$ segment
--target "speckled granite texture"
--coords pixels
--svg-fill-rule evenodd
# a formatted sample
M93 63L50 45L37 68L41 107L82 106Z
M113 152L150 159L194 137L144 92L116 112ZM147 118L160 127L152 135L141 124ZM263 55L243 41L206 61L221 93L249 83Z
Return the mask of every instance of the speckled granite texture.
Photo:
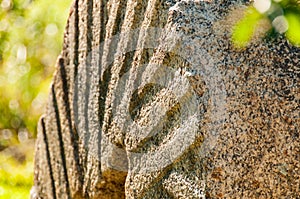
M35 169L35 186L32 192L32 198L174 198L300 198L300 141L299 137L300 125L300 49L291 45L281 36L270 39L254 39L246 49L234 49L231 42L231 27L242 15L241 10L250 3L246 1L140 0L104 0L98 1L76 0L71 11L65 35L64 48L58 62L49 99L47 114L41 119L37 143Z

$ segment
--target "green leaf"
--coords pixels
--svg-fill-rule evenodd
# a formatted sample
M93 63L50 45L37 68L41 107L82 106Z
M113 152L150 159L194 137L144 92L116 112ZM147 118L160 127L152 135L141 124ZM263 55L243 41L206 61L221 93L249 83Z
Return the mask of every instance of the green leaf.
M256 26L260 20L263 16L263 15L258 12L255 8L251 6L247 9L245 14L244 16L233 28L232 40L235 47L237 47L241 48L246 46L250 41L252 37L255 30Z
M287 13L286 16L285 16L288 22L289 27L286 33L286 36L288 40L292 43L297 46L300 46L300 15L296 13Z

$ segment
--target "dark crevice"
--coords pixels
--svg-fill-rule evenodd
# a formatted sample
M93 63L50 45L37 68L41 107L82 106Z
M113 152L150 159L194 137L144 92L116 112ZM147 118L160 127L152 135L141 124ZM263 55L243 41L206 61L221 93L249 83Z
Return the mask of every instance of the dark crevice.
M76 167L80 183L81 183L81 187L83 183L83 179L82 170L80 165L79 156L79 146L78 148L79 137L76 131L76 130L73 129L71 112L70 108L69 93L69 88L67 80L67 76L65 67L64 63L64 59L60 58L59 62L60 68L60 73L62 82L63 90L63 95L64 107L66 111L66 118L67 118L70 137L71 143L73 147L73 153L74 159L76 163Z
M107 4L106 0L102 0L100 6L100 26L99 31L100 31L99 35L100 35L99 41L98 56L99 54L98 63L99 63L98 68L98 73L100 78L99 81L100 82L102 71L102 65L101 60L102 62L103 51L105 36L106 32L107 14L106 4ZM103 116L101 119L100 114L101 108L100 103L99 103L98 110L98 116L99 126L100 128L98 132L98 157L99 161L101 158L101 148L102 132L101 127L102 129L103 121ZM101 92L102 89L99 83L98 88L100 92L98 100L98 102L102 102L101 101L102 97L104 100L104 96L101 96L101 93L105 93L106 92ZM102 163L98 164L99 174L100 177L101 175L101 164ZM105 102L101 104L105 104Z
M126 11L127 6L127 2L124 2L121 0L120 1L117 11L116 16L117 16L115 21L117 22L114 25L112 33L113 36L119 33L120 33L122 27L123 21L124 23L124 18Z
M51 182L52 192L53 198L56 199L56 190L55 183L53 175L53 169L52 169L50 153L49 146L48 138L46 133L46 129L44 119L43 117L41 120L42 131L45 145L46 153L46 155L47 163L49 167L49 173Z
M130 70L131 64L132 64L135 52L136 51L133 51L129 52L123 52L126 54L124 55L125 57L122 63L120 64L122 64L119 74L119 78L123 78L121 77ZM136 47L136 44L135 45Z
M78 120L78 90L79 92L78 83L78 76L79 56L79 37L80 33L79 24L79 0L75 0L74 5L74 35L73 39L74 43L74 50L73 54L74 54L73 62L74 68L74 80L73 84L74 84L73 105L73 117L75 125L73 130L74 132L75 140L77 145L79 144L79 136L76 127L79 121ZM80 162L79 146L77 146L78 154L80 171L83 169L82 164L81 160ZM81 185L83 185L84 178L83 177L83 173L82 173L79 180L80 180Z
M58 134L60 151L62 163L64 175L64 177L66 181L66 189L68 197L69 198L71 198L70 187L67 170L66 160L65 153L64 144L61 127L61 123L60 119L58 106L57 102L56 95L54 87L54 85L52 85L52 90L53 104L55 112L56 123L57 127L57 132Z
M111 77L111 71L109 70L105 70L103 74L102 80L99 83L99 91L100 89L99 98L99 118L100 128L102 128L104 122L105 108L105 103L107 95L107 92L109 84Z
M151 27L163 27L166 25L167 21L168 13L167 15L168 9L163 9L164 1L156 1L154 7L155 9L152 10L152 12L156 12L157 11L162 9L163 12L162 15L158 16L158 13L151 13L151 17L150 19L144 18L146 17L146 13L145 12L141 13L145 16L143 16L143 20L149 20L150 24L150 32L146 31L147 33L144 38L144 42L146 45L148 41L154 40L156 43L159 39L160 35L160 33L155 34L151 31ZM148 65L155 52L155 49L151 48L145 48L141 50L140 49L141 56L140 54L140 59L138 63L139 66ZM139 85L140 83L141 78L147 67L139 67L138 70L138 74L136 79L135 80L135 85Z
M98 151L99 157L101 160L101 142L103 134L103 130L107 132L108 128L105 128L104 123L105 110L107 94L112 75L112 71L111 70L114 63L113 59L118 45L119 39L112 40L108 47L108 53L107 57L103 57L103 52L104 48L107 24L108 19L107 14L106 5L106 1L102 1L100 16L101 25L100 30L100 37L99 56L99 60L98 73L100 74L99 81L99 94L98 103L99 107L98 112L98 116L100 128L98 139L99 146ZM117 17L114 22L114 26L112 28L113 36L119 33L121 29L124 20L124 16L126 9L126 2L121 1L117 9ZM107 60L108 64L106 65L102 65L102 60L103 58ZM111 122L110 116L107 122L109 126ZM99 164L99 170L101 173L101 164ZM102 177L106 174L99 173ZM121 187L124 187L123 183ZM112 27L107 27L110 28Z
M79 24L79 15L78 4L79 0L77 0L75 1L74 10L74 28L74 58L73 63L75 68L74 69L74 77L77 77L78 72L79 56Z
M144 20L146 8L148 2L141 2L134 6L134 13L133 19L127 19L128 20L132 20L133 22L132 26L131 27L127 27L129 31L133 31L129 34L129 38L124 38L127 40L125 45L126 45L125 51L120 53L124 56L121 60L119 68L120 68L118 76L121 79L123 75L127 73L130 69L135 57L136 53L135 49L136 49L138 42L139 32L140 32L139 28ZM126 82L122 81L118 81L117 83L116 81L115 91L121 90L123 91L125 90ZM108 128L110 128L111 125L110 125L113 120L113 116L111 112L108 117L108 121L105 121L109 124ZM116 25L117 28L119 28L117 34L121 31L123 21ZM116 107L114 107L119 105L119 103L111 103L115 106L111 108L116 110ZM121 147L124 143L115 143ZM124 93L115 93L118 95L122 95ZM120 37L120 38L124 37L121 32ZM123 80L127 81L127 79L123 79ZM119 21L118 19L115 21ZM127 8L126 6L125 11Z
M105 108L105 102L106 100L109 83L111 79L112 73L111 69L114 64L114 60L113 59L116 52L119 40L119 38L117 39L113 39L110 44L108 48L109 50L108 56L106 57L108 62L108 66L104 66L100 65L100 68L104 69L104 72L102 77L100 77L99 86L100 84L99 93L100 91L99 100L99 118L100 128L101 128L105 131L107 131L109 126L110 126L111 120L107 121L107 126L103 126L104 122ZM112 27L113 31L112 30L113 34L114 35L118 34L121 30L122 25L124 21L124 17L127 6L127 2L120 2L119 6L118 6L116 15L117 17L115 20L114 26ZM107 118L111 118L111 115ZM100 63L101 65L101 60Z
M143 88L135 90L132 95L131 98L129 105L129 112L132 120L134 121L138 117L142 107L148 104L154 100L155 96L162 88L162 86L157 84L151 83L150 84L146 84Z
M147 136L139 142L134 150L131 150L131 152L140 153L153 150L153 148L159 148L168 137L173 135L176 130L180 125L180 116L181 116L180 112L181 108L180 103L174 102L164 114L160 119L156 126L152 126L152 130L149 131ZM151 106L151 103L155 102L159 95L154 96L157 92L159 87L155 88L156 87L150 88L146 88L142 91L143 93L139 95L133 96L131 100L130 114L134 121L141 120L139 112L142 108L144 108ZM136 104L135 100L141 102ZM133 101L133 97L137 98ZM150 85L145 85L148 86Z
M135 55L135 51L129 51L131 50L129 48L135 47L132 49L135 50L137 47L140 30L143 20L144 22L145 13L147 6L148 1L144 2L143 0L141 7L140 5L136 5L134 9L135 14L134 15L134 19L128 19L134 21L132 27L129 27L129 31L132 31L132 34L129 35L130 38L126 38L128 39L128 46L125 53L125 60L120 64L122 64L119 75L120 79L126 72L128 72L133 61Z
M109 49L108 53L109 52L106 58L107 60L108 66L101 66L105 68L108 67L112 68L114 61L114 56L116 52L120 38L115 36L117 36L117 34L120 34L123 22L124 22L124 16L126 11L127 5L127 3L125 2L120 1L116 13L116 18L112 28L112 39L107 41L110 41L110 44L108 48Z
M99 118L100 128L102 127L104 118L104 114L106 93L108 88L108 83L110 79L110 77L106 71L103 72L103 80L101 76L102 72L102 59L104 47L104 43L106 31L107 15L106 5L106 1L101 1L100 19L101 23L100 30L100 38L99 44L100 42L99 49L99 57L98 74L100 74L99 85L99 92L100 92L98 101L99 103L99 108L98 112L99 114ZM104 83L107 83L107 85L104 85ZM101 148L100 146L100 151L98 152L101 152ZM98 143L101 143L101 140L99 140L100 142Z
M78 124L78 83L78 74L79 56L79 18L78 1L80 0L76 0L74 4L74 45L74 57L73 61L74 67L74 91L73 102L74 120L75 124Z
M172 168L172 166L174 165L170 164L169 165L161 169L159 173L158 174L155 179L152 180L150 184L145 185L145 188L141 190L139 190L139 192L137 196L137 198L147 198L147 190L149 194L149 190L153 189L156 186L160 183L161 179L163 179Z

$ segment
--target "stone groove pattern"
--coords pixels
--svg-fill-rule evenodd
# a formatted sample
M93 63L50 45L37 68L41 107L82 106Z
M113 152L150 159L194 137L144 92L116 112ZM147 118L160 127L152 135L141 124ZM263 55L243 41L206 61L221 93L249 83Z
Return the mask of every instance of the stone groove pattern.
M280 36L272 39L256 39L246 49L238 50L233 47L230 40L232 22L236 21L230 13L244 7L249 1L146 0L75 0L72 6L65 32L63 49L58 59L45 115L40 119L36 146L35 163L35 183L31 194L32 198L105 198L109 199L134 198L300 198L300 66L300 49L293 46ZM185 120L182 124L180 118L185 111L184 100L192 95L196 97L197 127L191 144L184 136L192 131L189 127L193 126L193 120ZM164 150L168 152L153 157L153 161L145 162L138 159L138 155L157 153ZM169 76L168 71L175 71L174 86L162 85L161 81ZM121 116L124 110L128 113L131 123L126 122ZM150 116L156 110L160 110L153 121ZM174 137L178 138L172 148L169 143ZM170 159L169 164L163 165L162 158ZM156 131L149 135L148 125ZM141 131L135 130L136 124L143 127ZM179 90L185 86L185 81L190 86L186 89ZM129 131L122 129L126 125L130 125ZM150 167L157 163L155 168Z

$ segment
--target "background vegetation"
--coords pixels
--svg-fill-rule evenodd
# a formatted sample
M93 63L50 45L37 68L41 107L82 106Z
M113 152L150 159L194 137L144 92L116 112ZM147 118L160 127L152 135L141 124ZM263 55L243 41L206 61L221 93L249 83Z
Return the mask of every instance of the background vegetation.
M63 33L69 10L71 0L2 0L0 6L0 198L28 198L30 189L33 182L33 160L34 142L32 139L36 134L36 128L38 119L44 110L55 62L62 46Z
M236 47L246 47L254 36L257 29L265 29L261 31L259 37L263 37L267 36L274 37L278 36L280 34L284 35L293 45L300 46L300 0L255 0L252 5L245 9L244 16L233 28L233 32L232 37L233 42Z

